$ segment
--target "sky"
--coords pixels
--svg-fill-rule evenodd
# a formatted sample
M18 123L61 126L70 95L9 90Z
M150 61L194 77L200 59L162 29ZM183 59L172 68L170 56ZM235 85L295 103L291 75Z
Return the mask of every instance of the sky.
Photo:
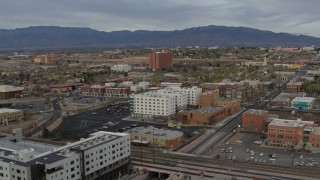
M10 29L27 27L32 26L48 26L79 27L86 27L102 31L129 30L178 30L193 27L212 25L235 26L249 27L264 30L270 30L276 32L286 32L294 34L301 34L320 37L320 0L1 0L0 9L0 29Z

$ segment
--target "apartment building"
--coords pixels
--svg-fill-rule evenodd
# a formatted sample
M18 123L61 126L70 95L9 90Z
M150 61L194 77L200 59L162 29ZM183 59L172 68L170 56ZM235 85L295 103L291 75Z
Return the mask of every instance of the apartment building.
M171 50L164 50L161 52L154 52L150 53L149 58L149 69L152 70L158 70L165 69L172 66L173 65L173 61L172 54Z
M162 117L166 119L170 119L170 117L176 113L176 99L174 95L158 94L157 91L153 91L144 93L139 94L131 95L131 99L133 114L134 117L146 119L152 119L156 117Z
M167 88L163 89L157 90L157 93L161 95L166 95L171 96L175 98L176 108L177 111L182 110L187 108L188 102L188 94L186 93L181 92L178 90L176 89Z
M24 120L24 116L23 111L15 109L1 108L0 109L0 125L4 125L4 126L15 123L20 122L22 122Z
M242 130L252 132L266 132L267 130L267 122L269 118L269 114L268 111L262 110L248 109L250 110L248 110L242 114Z
M176 147L181 144L182 144L183 140L183 132L178 131L174 130L168 130L160 129L150 126L148 127L137 127L130 130L127 132L131 134L130 135L131 142L135 144L139 144L142 142L145 144L150 144L151 146L155 145L153 146L160 148L172 149Z
M320 127L315 126L315 123L311 121L294 120L278 119L274 119L268 126L268 134L266 142L267 145L273 146L290 148L296 146L301 140L305 146L307 143L311 144L313 148L318 149L320 148Z
M87 180L96 179L114 179L119 178L119 173L124 174L128 173L130 162L130 139L129 134L100 131L89 135L89 138L88 138L53 149L49 151L38 154L33 148L25 149L9 149L12 147L0 147L0 179L7 180L32 180L36 179L69 180L83 179Z
M108 97L112 97L125 98L129 96L131 92L130 93L130 88L112 87L108 87L97 85L93 85L89 87L86 87L82 88L83 92L84 95L91 96L97 96Z
M184 93L187 94L188 100L187 98L188 102L188 106L194 107L198 106L199 102L199 99L202 92L202 88L195 86L191 87L176 87L172 88L174 89L180 92L180 93Z
M214 105L215 101L219 99L220 98L219 95L219 89L214 89L216 90L212 90L202 93L201 94L199 98L199 107L204 108L204 107L208 107Z

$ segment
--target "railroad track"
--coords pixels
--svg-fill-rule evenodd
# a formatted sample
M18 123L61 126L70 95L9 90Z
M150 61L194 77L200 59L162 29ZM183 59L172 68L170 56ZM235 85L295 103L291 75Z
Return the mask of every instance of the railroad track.
M192 155L163 154L159 153L155 153L154 157L155 161L153 162L153 154L148 150L143 150L142 162L146 162L168 164L168 163L172 165L177 164L178 161L182 161L184 165L194 166L199 167L198 170L201 170L201 168L207 168L209 172L223 174L225 170L227 174L234 173L239 176L239 173L246 173L251 174L251 178L254 177L265 177L268 173L271 177L276 174L281 174L283 178L290 179L304 179L307 177L319 179L320 177L320 173L319 175L320 168L305 168L291 167L279 166L264 164L249 163L245 162L231 161L227 161L212 159L201 157L192 157ZM137 150L132 150L132 159L136 162L141 162L141 152ZM294 178L291 176L300 176L304 174L304 178Z

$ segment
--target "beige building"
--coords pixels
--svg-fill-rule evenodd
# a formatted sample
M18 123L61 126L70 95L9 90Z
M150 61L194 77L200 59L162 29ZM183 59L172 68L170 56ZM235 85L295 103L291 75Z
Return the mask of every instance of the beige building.
M24 119L23 111L14 109L2 108L0 110L0 125L4 125L5 126L13 123L22 122Z
M239 99L220 99L215 102L216 107L217 106L221 106L225 107L225 114L229 116L232 115L237 112L241 109L241 100Z
M208 91L203 93L201 93L199 100L199 107L203 108L206 107L214 105L214 102L219 99L219 89L215 89L215 90Z
M33 62L36 64L52 64L51 57L51 55L49 54L45 54L47 55L39 55L35 57L34 56Z
M172 149L182 144L183 140L183 132L172 130L167 130L155 128L151 126L147 127L137 127L130 130L127 132L131 134L130 135L131 142L134 143L141 144L139 143L150 144L151 146L155 145L155 147L170 149Z

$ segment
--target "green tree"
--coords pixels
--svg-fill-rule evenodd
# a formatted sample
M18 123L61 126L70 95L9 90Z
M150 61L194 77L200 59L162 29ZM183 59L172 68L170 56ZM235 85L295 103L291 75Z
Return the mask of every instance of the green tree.
M125 77L128 77L128 72L126 72L122 75Z
M55 138L59 140L64 139L66 136L65 132L60 130L56 132L58 133L55 134Z
M49 137L50 133L50 131L46 128L45 127L42 131L42 136L45 138Z
M151 82L154 83L159 83L160 81L158 75L154 74L151 78Z

